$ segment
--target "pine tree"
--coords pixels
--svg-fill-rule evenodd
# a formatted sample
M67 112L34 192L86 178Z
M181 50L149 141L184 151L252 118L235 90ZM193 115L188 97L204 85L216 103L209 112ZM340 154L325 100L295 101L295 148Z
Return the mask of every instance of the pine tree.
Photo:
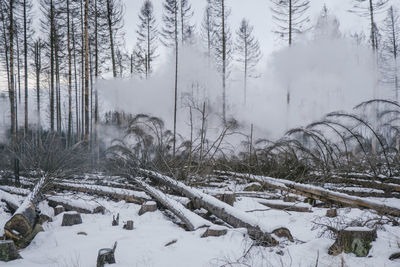
M310 0L271 0L272 5L271 9L277 28L274 32L284 39L288 41L289 46L291 46L295 35L300 34L307 30L306 24L309 22L309 18L306 13L310 6Z
M246 104L247 98L247 80L250 75L248 74L254 71L256 66L261 58L261 54L260 47L258 42L253 35L253 26L250 26L248 21L244 18L241 22L240 27L236 32L237 36L235 48L236 48L237 57L237 61L241 64L244 74L244 104Z
M138 35L136 47L134 53L134 62L135 68L137 73L145 73L146 79L152 73L153 67L152 68L153 62L157 56L156 54L158 37L158 31L156 25L156 19L154 14L154 10L152 2L150 0L146 0L141 8L139 16L139 23L137 33Z
M179 7L180 13L180 20L181 36L181 40L182 44L184 44L190 41L193 37L194 30L195 26L191 24L191 20L194 14L194 13L191 6L189 2L189 0L180 0L180 9Z
M211 0L207 0L207 5L204 11L203 20L201 26L201 36L205 43L206 43L208 59L209 58L211 57L212 47L212 37L214 29L213 26L214 25L212 13Z
M217 64L222 75L222 114L223 122L226 123L226 100L227 78L229 74L229 68L232 57L232 52L233 50L231 33L227 21L230 14L230 9L226 5L226 0L211 0L211 13L213 17L213 40L212 44Z

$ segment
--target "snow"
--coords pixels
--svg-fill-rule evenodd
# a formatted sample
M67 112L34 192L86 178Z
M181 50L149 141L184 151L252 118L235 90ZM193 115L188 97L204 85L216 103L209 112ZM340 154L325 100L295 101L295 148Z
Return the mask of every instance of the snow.
M120 194L123 195L127 195L139 198L148 199L150 199L148 195L145 193L140 191L136 191L127 189L117 188L113 188L106 186L95 185L83 184L66 183L62 183L62 185L65 185L70 187L79 188L86 188L90 190L97 191Z
M60 203L71 205L71 206L79 208L86 210L90 212L94 212L95 209L99 207L99 204L93 201L90 201L86 199L81 199L68 197L52 196L48 196L47 199L50 200Z

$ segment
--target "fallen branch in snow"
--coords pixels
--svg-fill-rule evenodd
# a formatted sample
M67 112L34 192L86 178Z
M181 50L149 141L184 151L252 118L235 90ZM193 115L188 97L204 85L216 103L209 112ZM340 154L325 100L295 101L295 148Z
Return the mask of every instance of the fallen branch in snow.
M381 202L373 200L365 199L360 197L352 196L342 193L337 192L320 187L311 185L302 184L287 180L254 175L229 172L222 172L222 173L247 179L253 181L261 182L273 188L285 191L291 193L323 201L329 201L338 203L343 204L348 206L372 209L382 214L392 215L400 218L400 208L393 205L386 205Z
M236 228L247 228L250 237L264 245L271 246L277 245L279 243L270 234L273 230L269 229L266 225L262 224L255 218L244 212L240 211L233 207L217 199L194 188L188 186L167 176L160 174L156 172L142 169L140 169L140 172L170 187L180 193L191 199L196 208L204 208L227 223Z

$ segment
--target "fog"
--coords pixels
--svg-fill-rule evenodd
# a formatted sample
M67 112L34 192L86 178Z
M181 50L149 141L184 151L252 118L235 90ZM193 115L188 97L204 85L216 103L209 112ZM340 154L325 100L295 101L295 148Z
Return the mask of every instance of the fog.
M376 60L368 47L359 44L352 38L341 35L319 35L316 28L290 48L282 48L268 56L264 56L257 71L253 73L248 83L247 105L243 100L243 76L234 60L231 65L227 91L227 115L238 121L244 133L250 133L250 125L254 124L256 138L276 139L280 137L290 128L300 126L321 118L328 112L339 110L351 110L356 104L372 98L376 92L382 97L391 97L390 92L378 84L378 77L375 64ZM173 123L174 79L174 59L169 57L148 80L136 78L113 81L109 80L100 82L99 87L102 110L116 110L134 114L143 113L162 118L165 122L167 128L172 129ZM208 123L209 128L216 129L221 127L222 99L222 79L212 62L206 56L199 43L186 48L180 53L178 119L177 131L187 138L189 133L189 106L200 107L206 101L210 117ZM200 114L193 111L194 120L200 125ZM288 88L291 94L290 105L286 105ZM332 29L321 29L325 32ZM329 24L325 27L333 27Z

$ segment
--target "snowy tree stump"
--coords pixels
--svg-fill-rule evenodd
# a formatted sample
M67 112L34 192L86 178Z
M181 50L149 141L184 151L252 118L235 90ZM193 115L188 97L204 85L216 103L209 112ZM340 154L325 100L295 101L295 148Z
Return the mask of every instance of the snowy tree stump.
M58 216L57 215L62 213L66 211L65 210L63 206L59 205L57 205L54 209L54 216Z
M291 232L286 228L282 227L281 228L275 229L272 233L276 235L277 237L281 238L285 238L292 242L294 242L294 239L292 235L291 236Z
M83 223L82 222L82 219L80 214L75 212L71 213L65 213L63 216L62 225L60 226L70 226Z
M4 261L6 262L21 258L13 241L11 240L0 240L0 261Z
M115 252L117 244L117 242L115 242L113 248L108 248L100 249L98 253L97 262L97 263L96 267L104 267L105 264L112 264L116 263L115 258Z
M140 216L147 212L153 212L157 210L157 206L156 202L152 201L147 201L149 202L144 203L141 207L138 214L140 215L138 216Z
M367 256L371 247L371 242L375 240L377 236L376 229L372 229L361 227L352 227L344 229L338 232L337 238L334 244L329 248L328 253L335 256L343 252L348 253L354 253L358 257L363 257Z
M328 211L327 209L326 216L327 217L332 218L337 217L337 209L329 209Z
M133 221L131 220L129 220L124 224L123 229L129 230L133 230Z
M118 226L119 224L119 213L118 212L116 219L114 216L113 214L112 226Z
M209 227L203 234L201 237L201 238L210 237L217 237L225 235L227 233L227 229L221 228L215 228Z

